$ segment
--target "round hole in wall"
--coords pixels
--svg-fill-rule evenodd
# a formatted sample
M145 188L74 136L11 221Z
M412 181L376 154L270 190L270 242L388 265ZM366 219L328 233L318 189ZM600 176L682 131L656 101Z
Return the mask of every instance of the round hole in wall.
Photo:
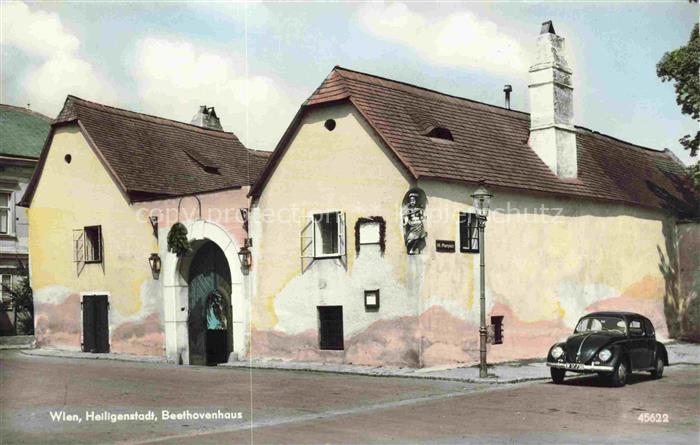
M72 159L72 158L71 154L66 154L64 157L65 162L69 164L71 163Z
M334 119L327 119L324 124L325 128L329 131L333 131L335 129L336 125L336 123Z

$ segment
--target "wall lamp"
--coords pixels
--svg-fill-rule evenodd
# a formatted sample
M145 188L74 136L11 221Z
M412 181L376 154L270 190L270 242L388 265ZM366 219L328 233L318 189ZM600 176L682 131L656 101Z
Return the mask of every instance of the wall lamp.
M161 270L161 260L160 256L156 253L152 253L148 260L152 274L152 275L155 280L158 280Z
M241 268L244 274L247 274L250 269L252 265L252 253L249 248L249 242L247 238L245 244L240 249L238 253L239 261L240 259Z

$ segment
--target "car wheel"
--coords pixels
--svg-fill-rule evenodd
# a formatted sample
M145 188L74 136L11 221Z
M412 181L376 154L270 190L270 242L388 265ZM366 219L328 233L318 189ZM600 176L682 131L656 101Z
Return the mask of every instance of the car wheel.
M625 386L629 372L627 364L624 360L620 360L614 369L610 377L610 381L613 387L621 387Z
M661 357L657 357L656 361L656 365L655 370L651 371L651 375L653 379L658 379L662 378L664 369L664 363L662 358Z
M559 384L563 383L565 376L566 371L564 369L554 368L550 368L551 377L554 383Z

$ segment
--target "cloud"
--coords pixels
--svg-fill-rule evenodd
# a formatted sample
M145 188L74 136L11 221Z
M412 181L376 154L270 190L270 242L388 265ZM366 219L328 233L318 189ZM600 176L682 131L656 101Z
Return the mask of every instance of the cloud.
M24 2L3 2L1 6L0 23L2 30L0 44L16 48L31 58L32 62L22 79L16 87L22 90L32 104L33 108L52 116L59 111L67 94L73 94L93 100L113 101L116 95L106 82L97 72L94 66L79 56L80 40L65 29L58 14L39 10L32 11Z
M233 52L223 54L207 49L200 49L188 41L149 37L141 40L137 46L133 76L136 82L142 108L149 113L182 121L189 122L200 105L214 106L225 130L232 131L250 148L273 148L277 141L292 118L300 102L292 99L289 94L290 88L278 80L260 75L246 76L243 59Z
M14 46L31 55L46 58L50 57L55 53L75 53L79 46L79 40L64 29L60 19L57 14L43 11L36 11L32 12L26 4L21 2L10 2L2 4L2 24L3 28L2 37L2 44Z
M461 12L435 18L429 17L411 10L403 2L389 4L369 4L359 11L359 22L365 31L382 39L398 43L411 48L428 61L436 65L474 68L500 74L519 74L526 72L528 56L526 51L518 40L502 32L496 23L480 18L469 12Z

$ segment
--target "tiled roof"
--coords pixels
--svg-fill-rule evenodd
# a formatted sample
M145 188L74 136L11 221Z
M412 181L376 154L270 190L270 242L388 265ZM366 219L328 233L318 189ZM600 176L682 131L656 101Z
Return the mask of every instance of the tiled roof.
M44 115L25 108L10 105L0 104L0 155L35 159L39 157L51 124L52 119Z
M697 210L697 204L690 203L694 197L682 187L683 166L670 152L647 149L577 126L578 164L578 179L564 180L557 177L527 144L529 133L529 114L486 104L339 67L335 67L325 80L303 105L299 118L306 108L331 102L349 100L367 120L397 157L416 178L432 178L470 183L485 179L493 186L617 201L650 207L662 207L685 212L688 205ZM252 192L258 195L283 150L283 139ZM439 125L450 130L455 141L442 141L426 136L426 127Z
M111 107L88 101L69 95L53 126L78 122L88 139L132 201L137 201L207 192L244 186L252 184L262 170L267 157L263 152L247 149L233 133L214 130L157 117ZM25 202L31 199L35 184L30 184L30 189L25 197ZM38 173L32 182L37 181Z

